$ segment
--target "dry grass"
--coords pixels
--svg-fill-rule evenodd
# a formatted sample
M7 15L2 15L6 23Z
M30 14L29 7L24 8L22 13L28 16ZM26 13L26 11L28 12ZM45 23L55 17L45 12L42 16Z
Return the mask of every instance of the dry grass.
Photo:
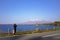
M18 32L15 34L18 35L28 34L37 33L48 32L59 31L60 29L60 28L57 28L55 29L44 30L34 30L30 31ZM13 36L13 33L8 33L10 34L6 33L0 33L0 37L11 36Z

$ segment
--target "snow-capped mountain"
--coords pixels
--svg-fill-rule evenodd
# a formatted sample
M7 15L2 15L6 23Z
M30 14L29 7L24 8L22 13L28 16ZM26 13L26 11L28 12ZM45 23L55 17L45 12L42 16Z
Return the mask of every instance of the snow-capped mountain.
M52 23L48 21L27 21L29 22L20 23L23 24L41 24L48 23Z

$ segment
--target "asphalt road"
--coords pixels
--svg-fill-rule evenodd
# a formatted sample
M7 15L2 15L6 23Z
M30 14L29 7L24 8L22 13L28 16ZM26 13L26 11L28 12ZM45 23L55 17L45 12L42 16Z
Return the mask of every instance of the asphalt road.
M4 37L0 38L0 40L60 40L60 31L55 31L57 32L50 32L38 33L29 34L18 36L18 35L11 37Z

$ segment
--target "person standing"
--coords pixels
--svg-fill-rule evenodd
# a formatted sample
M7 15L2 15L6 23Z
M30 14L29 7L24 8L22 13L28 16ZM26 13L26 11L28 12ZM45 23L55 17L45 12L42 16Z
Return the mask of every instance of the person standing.
M17 25L15 23L14 26L13 34L16 35L16 29Z

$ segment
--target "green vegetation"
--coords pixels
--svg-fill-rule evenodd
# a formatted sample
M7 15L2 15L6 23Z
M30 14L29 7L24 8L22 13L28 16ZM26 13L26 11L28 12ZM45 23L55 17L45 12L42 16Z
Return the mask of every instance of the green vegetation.
M45 30L35 30L29 31L21 32L17 32L16 35L20 35L27 34L37 33L48 32L59 31L60 31L60 28L55 28L57 29L53 29Z
M10 34L6 33L0 33L0 37L10 36L14 36L13 35L11 32Z
M51 23L47 23L41 25L47 25L56 26L60 26L60 21L58 21Z
M53 29L45 30L37 30L27 31L21 32L17 32L16 35L21 35L28 34L39 33L48 32L59 31L60 31L60 28L55 28L57 29ZM0 33L0 37L9 36L13 36L13 33L7 34L9 33Z
M60 26L60 22L57 21L53 23L55 26Z

